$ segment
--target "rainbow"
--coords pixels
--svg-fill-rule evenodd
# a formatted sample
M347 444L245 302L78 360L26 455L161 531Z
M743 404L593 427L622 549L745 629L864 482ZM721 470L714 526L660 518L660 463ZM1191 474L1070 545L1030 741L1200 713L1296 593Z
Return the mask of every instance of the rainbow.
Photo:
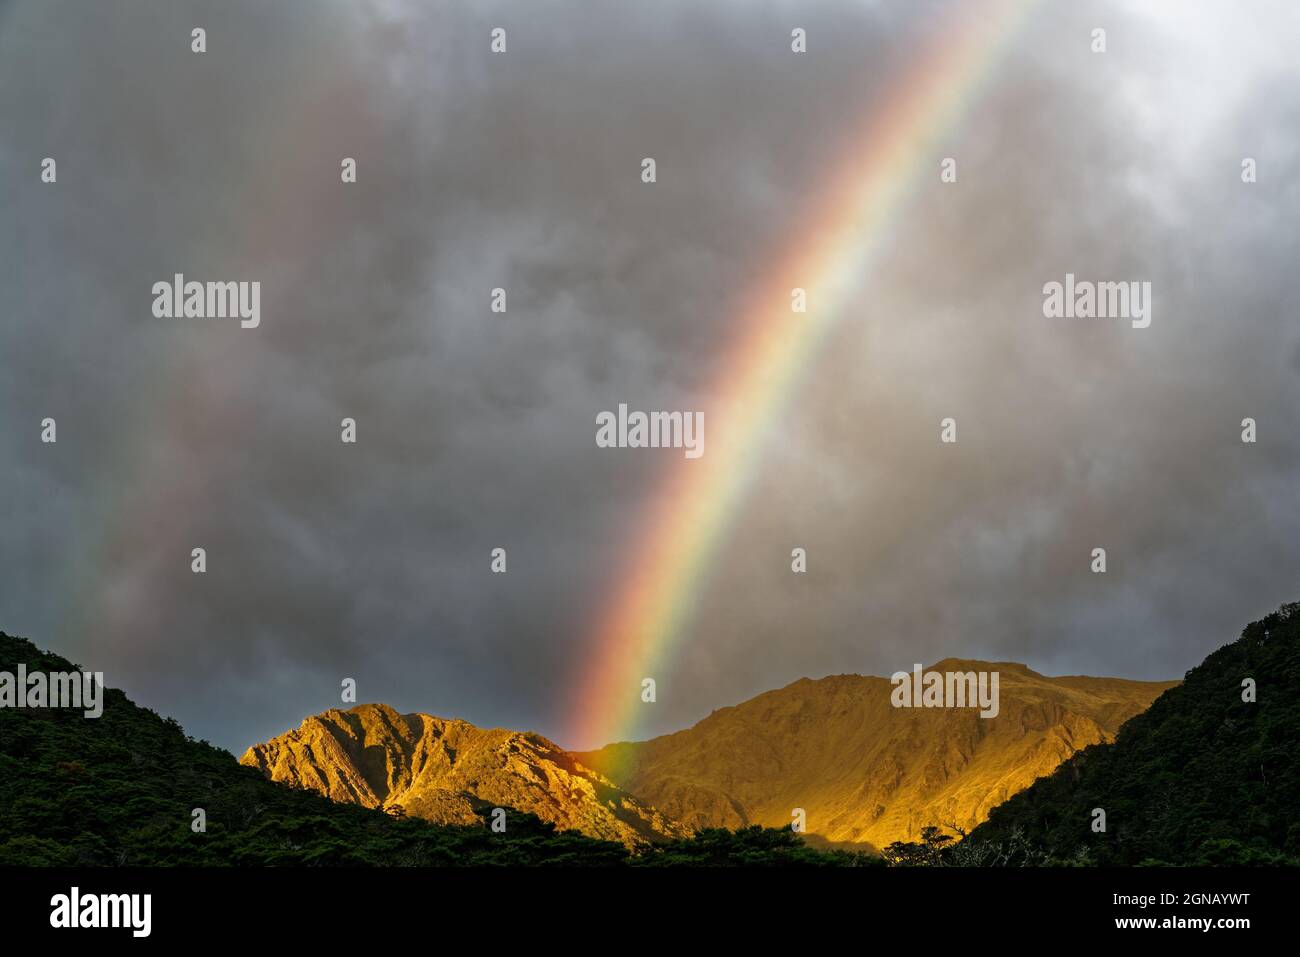
M641 682L669 666L698 600L711 561L760 466L772 428L863 279L920 182L939 183L940 157L934 153L937 139L956 125L984 86L1006 44L1018 33L1035 0L990 0L978 5L962 6L927 39L923 51L896 82L895 92L852 138L803 228L764 274L766 280L746 298L737 318L735 342L727 351L712 382L719 406L711 416L707 454L695 461L675 463L647 513L632 562L597 619L583 663L568 732L569 746L590 747L630 738L642 713ZM794 313L790 299L795 286L807 290L807 313Z
M256 330L243 330L237 325L150 319L150 284L180 271L201 279L234 276L263 280L263 307L307 272L338 224L323 222L321 197L338 187L337 157L315 146L329 142L337 120L334 94L346 79L322 72L323 66L338 70L325 45L349 26L324 17L295 27L296 46L280 64L285 83L269 92L251 118L248 141L259 145L231 163L248 162L245 172L220 185L222 201L237 204L243 232L233 244L185 227L173 240L174 257L139 277L139 310L130 321L156 324L149 334L165 341L150 375L132 382L131 428L99 472L91 518L84 530L88 560L70 564L62 592L81 597L63 607L56 626L61 647L74 648L84 658L123 651L127 643L170 645L173 639L154 622L148 593L150 577L188 569L195 528L202 528L212 515L211 490L201 476L219 475L240 452L246 424L239 416L246 382L231 370L242 368L241 352L258 348L270 336L292 337L310 322L307 316L289 312ZM301 152L304 143L324 158L318 175L287 175L280 162ZM110 591L91 573L100 568L134 566ZM183 449L191 463L187 482L169 472L171 452ZM120 647L104 648L105 640L120 642ZM364 141L353 153L364 156Z

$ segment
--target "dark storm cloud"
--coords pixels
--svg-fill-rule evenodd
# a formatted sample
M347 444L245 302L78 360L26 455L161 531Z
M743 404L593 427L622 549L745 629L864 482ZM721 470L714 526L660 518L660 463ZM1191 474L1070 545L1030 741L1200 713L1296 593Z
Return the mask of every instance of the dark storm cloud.
M733 338L736 308L798 228L848 139L889 97L925 26L958 15L950 4L654 4L302 4L13 4L0 10L0 271L6 296L0 390L2 626L103 671L140 701L235 751L337 703L340 678L357 677L361 699L561 735L595 616L638 543L632 534L668 460L594 448L594 413L605 408L699 408L714 402L710 372ZM1294 299L1300 86L1268 17L1295 19L1281 4L1250 24L1210 19L1206 30L1104 5L1037 9L963 119L936 141L933 169L801 386L723 550L646 731L668 731L760 690L832 671L884 672L949 655L1022 660L1045 671L1174 677L1277 602L1295 597L1297 348ZM1044 320L1040 288L1069 271L1088 278L1149 279L1156 289L1152 328ZM262 280L262 327L152 319L150 285L179 271L192 278ZM1088 552L1099 543L1111 552L1108 576L1087 573ZM1242 155L1260 160L1260 183L1244 187L1237 172ZM937 183L941 155L959 157L959 184ZM792 546L810 548L810 575L788 573ZM958 446L937 444L939 418L958 418ZM809 29L810 54L788 53L790 27ZM1110 52L1088 53L1088 31L1108 26ZM510 549L507 576L487 573L494 546ZM1236 438L1245 415L1260 419L1258 446ZM508 29L509 53L486 52L491 27ZM359 183L338 183L341 157L358 158ZM58 445L38 443L43 416L59 420ZM641 157L659 160L659 183L639 184ZM58 185L37 181L45 155L59 159ZM338 442L341 417L357 418L359 444ZM208 53L189 53L191 27L207 28ZM208 574L188 571L194 545L208 549ZM506 287L509 313L490 314L488 293Z

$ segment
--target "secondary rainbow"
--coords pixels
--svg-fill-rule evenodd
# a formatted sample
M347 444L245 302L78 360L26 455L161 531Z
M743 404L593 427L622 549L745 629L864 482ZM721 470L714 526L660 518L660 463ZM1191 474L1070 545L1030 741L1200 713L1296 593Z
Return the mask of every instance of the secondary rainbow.
M709 416L708 453L696 461L674 463L647 516L629 567L596 622L580 677L567 739L572 747L592 747L630 737L640 716L642 678L662 676L692 614L710 562L761 463L771 423L779 416L871 265L919 182L939 182L938 139L951 131L984 86L1004 46L1017 34L1035 0L991 0L981 5L962 6L927 37L924 48L845 149L802 230L789 242L740 310L734 346L728 350L712 382L717 401ZM807 290L807 313L793 312L790 293L795 286Z

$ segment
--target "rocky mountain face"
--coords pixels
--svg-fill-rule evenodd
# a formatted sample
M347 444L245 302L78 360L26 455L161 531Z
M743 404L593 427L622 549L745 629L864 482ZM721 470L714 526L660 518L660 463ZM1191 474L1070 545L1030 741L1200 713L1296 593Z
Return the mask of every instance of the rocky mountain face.
M898 840L915 840L923 825L950 823L967 830L984 821L995 806L1056 769L1068 757L1088 745L1111 741L1121 725L1178 682L1143 682L1112 678L1045 677L1020 664L947 660L932 665L933 671L998 671L1000 676L1000 711L995 717L981 718L975 709L892 707L888 678L847 675L802 680L716 712L687 730L643 742L615 744L574 757L647 803L689 827L789 826L795 808L804 809L808 838L819 843L883 846Z
M315 791L336 801L395 811L441 823L480 824L474 809L498 807L532 813L560 828L632 846L638 842L684 836L687 832L541 736L500 729L481 729L468 723L420 714L403 715L383 704L368 704L307 718L298 729L251 748L240 758L241 763L261 770L271 780Z
M248 750L240 760L275 781L306 788L338 801L394 810L440 823L479 823L478 809L500 807L533 813L558 827L626 844L684 836L702 827L789 826L795 808L804 810L807 838L816 844L881 848L897 840L914 840L925 825L954 825L968 831L987 819L991 809L1051 772L1084 747L1113 740L1120 726L1178 682L1142 682L1111 678L1046 677L1018 664L947 659L927 670L943 672L999 672L999 711L988 719L972 708L897 708L891 704L892 685L886 678L846 675L802 680L714 713L688 730L642 742L613 744L592 753L570 753L537 734L491 729L372 704L306 718L301 727Z
M425 867L460 865L482 867L565 865L621 867L633 859L620 846L571 833L551 834L532 817L516 815L504 834L481 827L441 826L412 817L386 817L380 810L331 801L315 792L276 785L257 770L240 765L228 752L187 735L180 723L134 703L118 688L105 687L101 696L102 716L87 720L81 708L0 706L0 874L11 868L66 868L90 875L86 868L146 868ZM22 668L29 674L78 672L79 666L26 640L0 632L0 686ZM824 863L813 856L777 848L758 858L766 863ZM735 841L722 852L735 854L727 864L753 859L745 842ZM197 831L192 826L200 806L208 828ZM302 923L297 911L286 919ZM681 862L680 853L664 863ZM0 909L14 901L9 894Z

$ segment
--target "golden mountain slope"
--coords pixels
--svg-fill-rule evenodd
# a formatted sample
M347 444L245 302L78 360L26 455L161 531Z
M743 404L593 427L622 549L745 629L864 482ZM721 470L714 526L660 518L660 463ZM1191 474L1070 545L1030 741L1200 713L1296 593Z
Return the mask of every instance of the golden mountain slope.
M339 801L383 809L400 804L407 814L442 823L479 823L475 808L498 807L533 813L563 830L574 830L631 846L635 842L684 835L682 827L643 805L542 736L499 729L484 730L465 722L417 714L402 715L383 704L368 704L306 718L300 728L248 749L240 763L260 769L270 780L302 786Z
M1111 678L1046 677L1017 664L946 659L927 670L1000 672L1000 713L984 720L975 710L891 707L889 679L849 675L803 680L714 713L688 730L638 743L620 743L574 757L687 826L790 825L793 808L805 809L808 835L819 842L885 845L898 840L915 840L923 825L953 823L967 830L986 819L989 809L1056 768L1067 756L1090 744L1111 740L1121 724L1178 682L1142 682Z

